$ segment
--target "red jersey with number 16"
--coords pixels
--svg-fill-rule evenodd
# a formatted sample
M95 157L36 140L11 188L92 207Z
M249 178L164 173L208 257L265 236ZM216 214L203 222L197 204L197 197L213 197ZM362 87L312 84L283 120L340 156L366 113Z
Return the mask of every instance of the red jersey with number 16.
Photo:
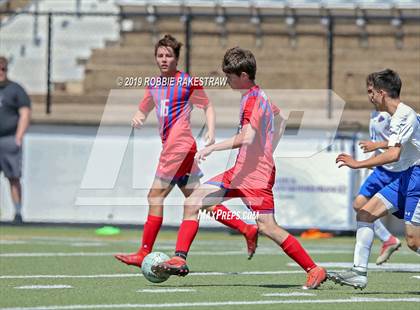
M139 110L147 114L155 108L159 126L159 131L162 142L162 151L160 157L157 175L162 178L170 180L176 179L187 174L196 175L202 174L194 160L194 155L196 151L196 144L191 132L190 121L190 116L193 106L203 109L207 107L209 103L209 99L206 95L202 86L195 83L188 83L190 77L187 73L178 71L172 79L172 82L153 85L147 87L145 95L139 106Z

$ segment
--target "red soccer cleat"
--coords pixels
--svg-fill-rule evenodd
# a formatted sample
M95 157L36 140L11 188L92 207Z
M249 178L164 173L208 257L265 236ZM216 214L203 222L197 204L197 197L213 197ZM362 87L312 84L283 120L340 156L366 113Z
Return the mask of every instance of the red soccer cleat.
M305 285L301 288L304 289L314 289L318 288L321 284L321 283L325 282L327 278L327 274L325 269L319 266L317 266L308 272L307 279Z
M391 256L391 255L401 247L401 243L399 239L393 236L391 236L388 240L384 242L381 249L380 254L377 259L376 262L377 265L380 265L386 262Z
M145 253L141 251L140 252L131 254L118 254L114 256L115 258L124 263L128 265L131 265L136 266L140 268L144 258L148 253Z
M180 257L176 256L175 256L170 259L161 263L158 264L151 267L151 270L158 276L163 274L168 275L175 275L184 277L185 276L189 273L189 269L187 265L186 264L186 260Z
M248 254L248 260L252 259L253 255L254 256L258 243L258 227L255 225L250 225L251 228L247 231L244 235L246 239Z

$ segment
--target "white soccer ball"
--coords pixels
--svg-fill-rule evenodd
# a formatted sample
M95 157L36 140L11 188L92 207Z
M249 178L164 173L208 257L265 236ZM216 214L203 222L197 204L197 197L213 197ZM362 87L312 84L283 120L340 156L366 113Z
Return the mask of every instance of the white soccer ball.
M142 265L141 269L144 276L148 281L155 283L160 283L166 281L169 277L171 275L167 275L160 277L159 277L151 270L152 266L156 265L160 263L169 259L169 258L170 257L163 253L159 252L152 252L145 257L142 263Z

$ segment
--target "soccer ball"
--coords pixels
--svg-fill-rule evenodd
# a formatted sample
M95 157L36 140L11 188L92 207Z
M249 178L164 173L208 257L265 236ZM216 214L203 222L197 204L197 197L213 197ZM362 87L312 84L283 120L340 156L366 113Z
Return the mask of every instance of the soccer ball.
M144 276L148 281L155 283L160 283L166 281L169 277L171 275L166 275L159 277L151 270L152 266L153 266L169 259L169 258L170 257L163 253L159 252L152 252L145 257L142 263L141 269Z

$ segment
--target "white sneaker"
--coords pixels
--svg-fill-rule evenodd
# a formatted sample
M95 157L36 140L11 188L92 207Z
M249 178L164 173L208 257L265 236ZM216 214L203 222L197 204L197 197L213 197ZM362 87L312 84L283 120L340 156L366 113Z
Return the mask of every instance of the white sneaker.
M356 289L364 289L367 285L368 282L367 277L367 272L360 271L355 269L356 268L352 268L348 271L342 272L329 272L328 274L328 278L337 284L351 286L355 288Z

